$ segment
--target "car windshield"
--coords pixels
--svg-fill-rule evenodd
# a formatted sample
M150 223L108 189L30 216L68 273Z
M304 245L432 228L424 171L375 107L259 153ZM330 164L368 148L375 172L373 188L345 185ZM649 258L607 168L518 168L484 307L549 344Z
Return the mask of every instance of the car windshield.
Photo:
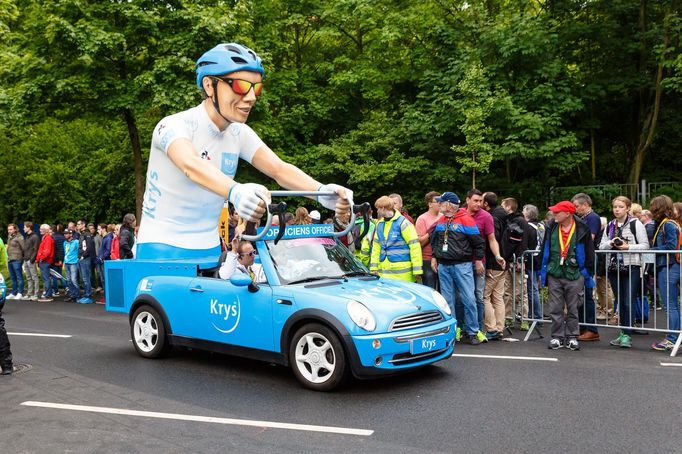
M282 240L276 245L271 241L265 242L280 280L284 284L310 281L327 278L339 278L354 275L365 275L369 273L366 267L342 244L333 238L317 237L319 238L286 239Z

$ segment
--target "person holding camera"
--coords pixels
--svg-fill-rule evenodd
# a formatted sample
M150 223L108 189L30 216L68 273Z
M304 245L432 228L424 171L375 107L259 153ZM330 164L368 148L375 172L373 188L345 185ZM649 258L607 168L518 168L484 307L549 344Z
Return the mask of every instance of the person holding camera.
M631 326L633 309L632 302L636 296L641 277L641 254L631 254L609 253L607 259L607 277L614 292L619 314L619 324L624 327ZM629 214L631 203L630 199L624 196L619 196L613 199L612 204L614 219L609 222L604 232L598 250L620 251L645 250L649 249L649 243L645 227L637 218ZM611 345L630 349L632 329L623 328L618 337L610 342Z

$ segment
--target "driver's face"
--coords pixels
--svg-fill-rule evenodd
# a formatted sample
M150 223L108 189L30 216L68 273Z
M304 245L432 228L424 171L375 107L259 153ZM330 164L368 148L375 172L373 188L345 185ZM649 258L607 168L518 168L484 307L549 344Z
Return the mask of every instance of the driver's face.
M244 246L239 258L241 263L245 266L251 266L254 262L254 249L252 245L248 244Z

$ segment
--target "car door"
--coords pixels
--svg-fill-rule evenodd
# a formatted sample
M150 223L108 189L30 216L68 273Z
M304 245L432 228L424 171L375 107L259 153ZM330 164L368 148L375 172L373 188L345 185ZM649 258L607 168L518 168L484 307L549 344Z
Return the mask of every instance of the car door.
M173 324L173 335L182 336L269 351L274 351L272 323L272 291L269 285L261 285L257 292L251 293L247 287L237 287L228 280L203 277L196 277L185 290L184 300L186 303L183 317L178 317Z

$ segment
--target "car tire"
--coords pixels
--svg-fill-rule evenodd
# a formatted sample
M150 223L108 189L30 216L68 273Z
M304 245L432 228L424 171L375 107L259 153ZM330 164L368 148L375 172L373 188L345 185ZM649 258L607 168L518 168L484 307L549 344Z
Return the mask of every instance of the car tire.
M309 323L297 330L291 340L289 348L289 361L294 374L301 384L310 389L317 391L330 391L338 387L346 380L348 373L348 365L343 346L335 332L326 326L318 323Z
M146 358L158 358L162 356L167 352L169 344L168 343L165 324L158 311L148 305L142 305L135 311L131 321L131 336L133 344L138 354Z

